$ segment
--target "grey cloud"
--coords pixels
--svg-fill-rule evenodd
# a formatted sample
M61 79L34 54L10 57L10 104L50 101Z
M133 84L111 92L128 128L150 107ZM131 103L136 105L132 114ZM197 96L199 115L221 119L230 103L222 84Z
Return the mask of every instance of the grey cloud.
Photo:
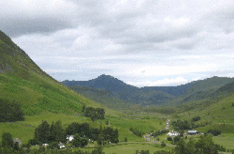
M42 18L30 19L31 18L25 19L17 19L11 20L13 21L9 23L7 22L2 22L1 26L0 27L3 31L12 37L16 37L22 35L22 34L41 33L49 33L57 31L62 29L71 27L71 25L69 22L54 18L50 17L44 17L46 18Z

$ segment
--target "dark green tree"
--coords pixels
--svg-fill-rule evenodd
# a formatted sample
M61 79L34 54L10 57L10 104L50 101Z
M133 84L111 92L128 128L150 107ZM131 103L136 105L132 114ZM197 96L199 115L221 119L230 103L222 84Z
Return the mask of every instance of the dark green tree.
M48 143L50 135L50 125L46 122L48 121L42 121L42 122L35 130L34 135L35 139L41 143Z
M53 121L50 128L50 132L49 141L51 142L55 142L53 141L57 142L61 142L65 143L66 141L66 136L65 132L62 128L62 123L61 121L58 121L54 123Z
M0 99L0 122L7 122L20 121L24 120L23 113L21 109L21 105L15 101L11 102L7 100Z
M80 147L81 145L81 138L79 134L75 134L74 139L72 141L72 145L74 145L76 147Z
M19 151L19 143L17 142L16 141L13 145L13 149L17 151Z
M205 136L200 136L200 137L197 143L195 144L196 150L197 151L203 154L218 154L217 148L216 147L212 139L212 135L203 135Z
M73 122L69 125L68 126L66 129L66 134L71 135L73 135L80 132L79 131L80 124L76 122Z
M88 143L88 138L86 137L82 137L80 142L80 146L83 147L87 145Z
M101 146L99 146L90 153L92 154L103 154L105 153L101 151L103 151L103 147Z
M58 142L51 142L49 146L47 147L50 149L59 149L59 147Z
M9 133L3 133L2 138L2 146L7 148L11 147L9 148L13 148L13 142L12 135Z

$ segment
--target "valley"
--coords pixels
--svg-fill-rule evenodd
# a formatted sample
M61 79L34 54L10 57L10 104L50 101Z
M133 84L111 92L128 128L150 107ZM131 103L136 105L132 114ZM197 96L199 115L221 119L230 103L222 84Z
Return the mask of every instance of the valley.
M191 150L206 148L197 146L203 141L220 153L234 153L234 96L233 92L234 88L234 79L226 77L213 77L202 80L195 81L184 85L163 87L144 87L140 88L129 85L118 79L109 75L101 75L94 79L87 81L70 81L66 80L60 83L47 74L37 66L25 52L19 47L6 35L0 31L0 94L1 116L3 117L3 110L11 110L3 107L5 102L15 102L20 105L20 111L22 111L25 120L9 120L0 122L0 136L6 133L10 133L13 138L19 138L22 143L19 147L18 153L39 153L52 152L63 153L76 152L80 150L89 153L94 153L100 146L106 154L112 153L125 154L137 153L136 151L144 153L172 153L179 150L181 144L188 148L188 143L194 146ZM115 143L94 141L94 143L89 143L83 147L74 147L73 143L64 143L67 149L43 149L40 142L37 146L28 144L30 139L34 139L36 129L43 121L47 121L50 126L54 122L61 121L61 129L66 130L71 123L75 122L80 124L86 123L91 127L99 131L98 136L102 137L102 130L110 128L114 130L118 130L118 142ZM172 130L180 132L181 136L177 138L169 139L167 133ZM196 130L208 135L185 135L189 130ZM0 152L8 151L15 151L10 148L8 150L2 143L4 138L0 137L0 141L1 145ZM214 129L222 133L216 136L211 133ZM92 110L92 112L84 112L84 108ZM165 129L169 118L170 120L168 129ZM157 134L154 137L150 134ZM8 114L4 117L12 116ZM83 136L87 135L80 132Z

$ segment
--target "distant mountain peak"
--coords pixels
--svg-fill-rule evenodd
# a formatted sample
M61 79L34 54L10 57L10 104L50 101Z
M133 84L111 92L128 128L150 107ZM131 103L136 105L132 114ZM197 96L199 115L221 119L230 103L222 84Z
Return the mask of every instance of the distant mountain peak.
M98 78L109 78L116 79L114 77L110 75L103 74L97 77Z

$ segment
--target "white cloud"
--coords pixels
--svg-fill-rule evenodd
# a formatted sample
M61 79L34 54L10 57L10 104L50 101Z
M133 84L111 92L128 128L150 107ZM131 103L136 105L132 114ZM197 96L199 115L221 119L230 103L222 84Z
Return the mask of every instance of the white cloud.
M150 86L175 86L184 84L188 83L188 80L182 77L179 77L175 78L165 78L160 80L154 81L146 80L148 81L136 82L128 82L128 84L133 85L135 85L139 87Z

